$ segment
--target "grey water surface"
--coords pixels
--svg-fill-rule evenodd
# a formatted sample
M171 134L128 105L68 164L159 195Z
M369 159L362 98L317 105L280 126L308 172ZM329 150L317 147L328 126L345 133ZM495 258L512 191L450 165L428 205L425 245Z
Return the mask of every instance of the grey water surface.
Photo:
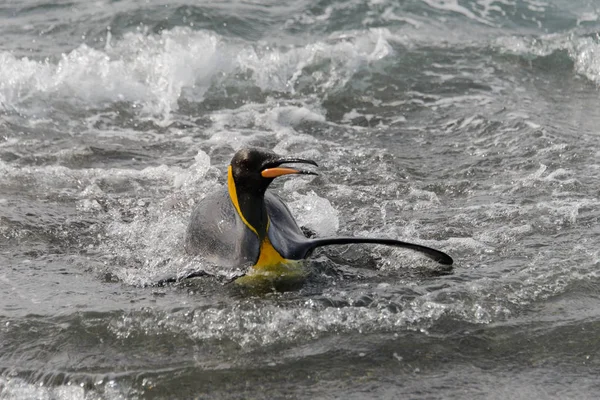
M161 399L184 398L237 399L399 399L596 399L600 389L600 3L592 0L230 0L226 1L6 0L0 3L0 399ZM273 185L302 223L320 235L364 235L397 238L444 250L456 259L453 274L440 274L436 264L415 253L381 246L336 247L318 252L306 266L309 274L303 283L281 292L248 293L225 283L233 273L184 255L182 241L190 211L201 198L224 184L226 168L234 151L249 144L318 161L320 176L281 178ZM180 277L192 271L205 271L208 276L163 286L155 284L165 277Z

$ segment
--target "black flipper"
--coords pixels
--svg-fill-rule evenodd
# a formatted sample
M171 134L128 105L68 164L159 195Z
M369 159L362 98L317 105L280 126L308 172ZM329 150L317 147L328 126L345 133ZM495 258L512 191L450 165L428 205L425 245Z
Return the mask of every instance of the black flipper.
M379 244L405 248L420 252L437 262L444 265L453 265L453 260L450 256L443 252L429 247L402 241L391 239L372 238L350 237L335 237L331 238L321 238L311 239L302 245L306 246L306 254L309 254L313 250L318 247L333 245L337 245L361 243Z

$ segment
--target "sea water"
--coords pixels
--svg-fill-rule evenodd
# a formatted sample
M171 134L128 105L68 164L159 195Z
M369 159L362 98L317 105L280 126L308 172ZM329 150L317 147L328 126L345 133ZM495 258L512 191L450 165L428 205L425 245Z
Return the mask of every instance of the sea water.
M329 0L189 2L180 1L73 1L7 0L0 7L0 399L241 398L391 398L557 398L596 399L599 389L600 282L600 5L596 1L536 0ZM339 246L317 252L306 266L306 279L289 290L247 294L226 283L239 273L185 255L182 244L189 215L200 199L225 185L226 168L236 149L255 145L319 162L318 177L280 177L271 187L287 202L299 222L319 235L356 235L395 238L441 249L455 258L454 272L441 275L434 262L409 251L379 246ZM158 286L164 278L182 278L194 270L206 276Z

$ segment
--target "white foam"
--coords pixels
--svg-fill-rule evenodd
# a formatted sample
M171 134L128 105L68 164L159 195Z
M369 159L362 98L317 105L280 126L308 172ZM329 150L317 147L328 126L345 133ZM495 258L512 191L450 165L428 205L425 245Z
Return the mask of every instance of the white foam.
M2 399L48 399L71 400L81 400L85 399L85 392L83 387L67 385L61 385L56 387L31 384L19 378L0 378L0 386L2 389Z
M502 244L515 241L532 231L533 227L529 224L522 225L513 227L507 226L500 227L495 229L491 228L483 232L476 234L475 237L482 242L493 247L497 247Z
M289 208L295 216L300 226L304 226L314 231L320 236L332 236L339 230L339 213L331 204L327 199L318 196L314 191L310 191L306 196L295 192L294 197L295 200L288 203Z
M600 86L600 44L592 38L580 38L574 41L573 46L569 49L572 57L575 63L575 71L584 76L596 84Z
M0 377L1 398L4 400L17 399L63 400L84 400L88 399L122 400L131 391L131 387L125 387L111 380L106 382L102 381L96 382L95 386L101 388L101 394L93 391L88 391L81 385L67 383L62 385L46 385L39 383L30 383L25 380L18 377Z
M541 201L535 205L537 209L543 212L543 215L540 220L551 226L562 224L576 224L580 209L584 207L597 207L600 203L599 201L595 200L553 200L549 201Z
M194 159L194 163L183 173L178 174L175 178L173 184L176 189L193 189L200 181L204 179L211 166L210 157L200 149Z
M196 98L202 98L214 74L228 69L230 63L224 60L221 40L214 34L182 28L164 31L159 35L144 35L140 33L128 33L119 41L113 41L113 45L101 50L82 45L62 56L56 65L48 61L38 62L24 58L18 59L6 52L0 54L0 104L4 109L15 108L30 98L43 94L62 97L66 101L78 100L95 103L107 101L127 101L140 104L149 114L166 114L177 109L177 101L184 87L193 87Z
M164 184L169 193L159 199L147 201L134 198L122 198L115 204L109 202L109 220L105 230L105 235L98 250L105 258L110 260L109 270L127 284L137 285L152 284L163 278L181 276L191 270L201 270L214 267L200 259L187 256L182 245L190 213L197 200L219 188L214 178L205 178L210 168L210 157L200 150L195 158L195 162L187 169L161 166L140 171L145 177L156 175L169 178ZM97 211L94 200L83 199L82 211ZM213 269L212 274L227 276L235 271ZM121 214L124 210L130 217L123 221Z
M486 25L493 25L492 22L477 15L475 13L459 4L459 0L420 0L429 6L438 10L455 12L475 21L482 23ZM490 10L493 9L488 5L487 9ZM485 2L478 2L478 4L485 4Z
M597 85L600 85L600 44L596 39L588 37L579 37L569 33L567 34L551 34L543 35L538 38L531 38L518 36L504 37L496 39L496 44L504 51L520 55L532 55L540 57L547 56L556 51L562 50L566 50L574 63L574 68L575 72L585 77Z
M393 51L388 41L394 39L389 31L381 28L339 34L326 39L294 47L273 47L267 44L248 45L240 40L226 39L214 33L179 27L155 35L131 31L118 40L113 39L101 50L82 45L63 55L55 62L18 58L8 52L0 52L0 109L32 113L43 119L44 109L58 99L62 102L98 105L114 102L129 102L147 116L161 116L168 121L170 114L178 109L178 101L182 97L195 102L201 101L212 84L235 73L249 73L249 80L263 90L293 93L302 79L306 79L305 67L317 67L310 77L312 86L324 90L342 88L361 67L389 56ZM324 121L323 114L311 109L279 109L279 124L293 126L303 121ZM30 101L38 102L38 108L31 106Z
M197 340L229 339L248 349L276 343L288 343L305 337L314 338L329 332L366 332L406 328L413 324L423 323L428 325L446 312L448 306L438 303L416 301L400 313L395 313L385 308L345 307L320 307L312 302L303 307L287 309L268 304L258 305L247 302L243 302L232 307L185 311L185 318L179 313L170 315L168 319L160 315L138 318L131 315L124 316L109 326L118 336L128 336L130 332L142 329L148 332L164 333L173 332L184 333ZM156 318L161 320L160 327L156 322Z
M409 210L430 209L438 207L441 203L438 197L434 192L411 187L409 192L405 199L399 201L404 203L403 207L405 210Z
M263 104L251 103L243 105L235 109L222 109L211 114L212 125L205 130L206 134L211 136L207 143L223 146L227 145L236 150L252 144L258 139L276 140L277 143L272 150L281 154L287 154L290 150L297 156L318 157L320 153L317 148L333 144L324 139L317 140L311 135L302 133L297 130L298 125L303 123L332 124L325 120L325 112L319 105L311 104L298 105L296 100L287 102L279 99L267 98ZM310 150L297 150L306 147ZM302 143L303 146L294 146ZM291 147L295 147L292 151Z
M593 22L598 21L599 17L598 13L589 11L590 12L585 12L580 14L578 17L577 21L577 25L581 25L582 23L589 22Z
M293 127L298 125L303 122L325 122L325 117L322 112L317 112L304 107L285 106L283 107L276 107L271 111L273 120L275 120L280 126L289 126Z
M493 249L483 242L472 237L450 237L445 242L449 244L451 248L460 251L465 251L480 250L489 251Z
M319 140L310 135L298 133L299 134L293 134L293 132L286 132L290 134L283 136L280 131L277 136L281 139L272 150L276 153L284 155L289 154L291 150L291 147L298 148L307 148L306 150L300 151L294 150L293 154L298 157L316 160L322 159L322 153L315 148L324 145L326 141Z
M489 296L501 296L505 292L496 290L498 283L490 279L482 279L478 281L471 281L432 291L425 291L415 298L407 299L404 295L395 293L397 286L363 284L363 290L354 290L350 293L336 288L325 289L322 296L326 299L333 299L346 306L333 307L325 306L328 302L322 302L309 299L302 303L256 301L245 299L225 306L182 309L174 312L154 310L127 313L117 317L109 325L109 329L119 337L127 337L140 331L147 335L157 334L168 335L174 333L186 335L196 340L230 340L238 344L246 351L269 345L309 340L336 332L368 333L415 329L425 331L443 316L454 316L471 323L486 324L511 315L511 310L504 306L504 302L489 301ZM365 294L370 299L368 307L364 305ZM401 306L399 311L390 309L389 305Z
M495 40L496 45L499 46L502 51L519 55L532 55L541 57L546 56L557 50L565 48L568 46L569 42L567 37L557 34L549 34L534 38L519 36L500 37Z
M186 193L192 192L195 185L205 184L203 180L207 172L212 168L207 155L203 152L199 151L192 166L185 170L176 166L171 167L163 165L148 167L141 170L120 168L98 168L76 169L56 165L19 167L0 161L0 170L3 174L2 179L8 182L17 180L34 186L39 193L50 194L65 188L76 190L75 198L86 199L96 196L103 196L110 191L110 187L125 184L131 186L133 191L137 188L141 190L146 190L140 185L140 181L146 185L151 184L154 189L177 189Z
M379 60L390 55L393 51L388 41L392 36L387 29L379 28L358 32L351 32L333 36L328 41L320 41L300 47L288 49L250 47L243 49L237 57L236 62L242 68L247 68L253 72L253 79L261 89L266 90L294 93L298 82L303 73L304 68L314 65L320 65L327 61L331 63L327 71L318 70L312 74L312 84L317 86L324 90L329 90L343 87L360 67L367 63Z
M98 229L97 246L88 249L106 263L106 270L117 276L127 284L142 285L155 282L161 278L179 276L188 270L209 267L198 260L185 256L182 243L190 212L197 200L218 188L216 174L206 175L213 168L206 153L199 151L193 164L187 169L162 165L141 170L127 169L72 169L60 166L27 167L19 168L0 162L0 168L6 181L18 180L31 184L40 195L53 196L66 189L77 202L78 211L84 215L88 214L103 225L103 229ZM227 275L230 271L217 271L217 275ZM125 186L129 188L125 196L120 189Z
M457 96L454 96L442 98L433 102L432 104L433 108L438 107L445 108L458 105L460 104L463 108L467 104L471 104L475 103L479 106L481 106L492 103L494 99L492 96L482 95L461 95Z
M567 195L581 184L579 180L573 177L575 174L571 171L563 168L559 168L547 174L548 167L544 164L540 164L539 168L535 172L523 177L516 177L511 185L504 187L511 192L517 192L524 188L542 187L543 188L554 188L554 196L563 196ZM553 147L540 150L540 153L546 153L556 151L560 151L561 146L551 146Z
M105 231L106 236L100 247L100 253L110 260L110 272L117 276L127 284L138 285L153 283L166 276L177 276L181 270L187 267L186 260L182 259L183 251L183 237L186 226L186 218L180 213L164 210L159 206L151 205L147 208L131 204L126 206L128 213L134 214L133 221L122 222L118 212L112 212L113 221L108 224Z

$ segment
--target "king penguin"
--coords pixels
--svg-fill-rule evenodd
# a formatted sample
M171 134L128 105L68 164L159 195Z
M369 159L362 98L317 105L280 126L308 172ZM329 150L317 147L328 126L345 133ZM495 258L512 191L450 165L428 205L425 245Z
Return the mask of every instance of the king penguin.
M452 265L453 261L450 256L440 251L424 246L392 239L349 237L307 238L281 198L267 189L275 178L288 174L317 175L314 171L284 166L282 164L309 164L317 167L316 161L293 157L282 157L273 152L258 148L243 148L235 154L228 168L227 175L227 186L212 193L201 200L192 213L186 234L185 243L186 251L190 254L200 255L218 265L236 267L251 266L250 273L272 270L277 266L289 264L308 258L316 247L356 243L369 243L387 245L405 248L420 252L426 256L444 265Z

